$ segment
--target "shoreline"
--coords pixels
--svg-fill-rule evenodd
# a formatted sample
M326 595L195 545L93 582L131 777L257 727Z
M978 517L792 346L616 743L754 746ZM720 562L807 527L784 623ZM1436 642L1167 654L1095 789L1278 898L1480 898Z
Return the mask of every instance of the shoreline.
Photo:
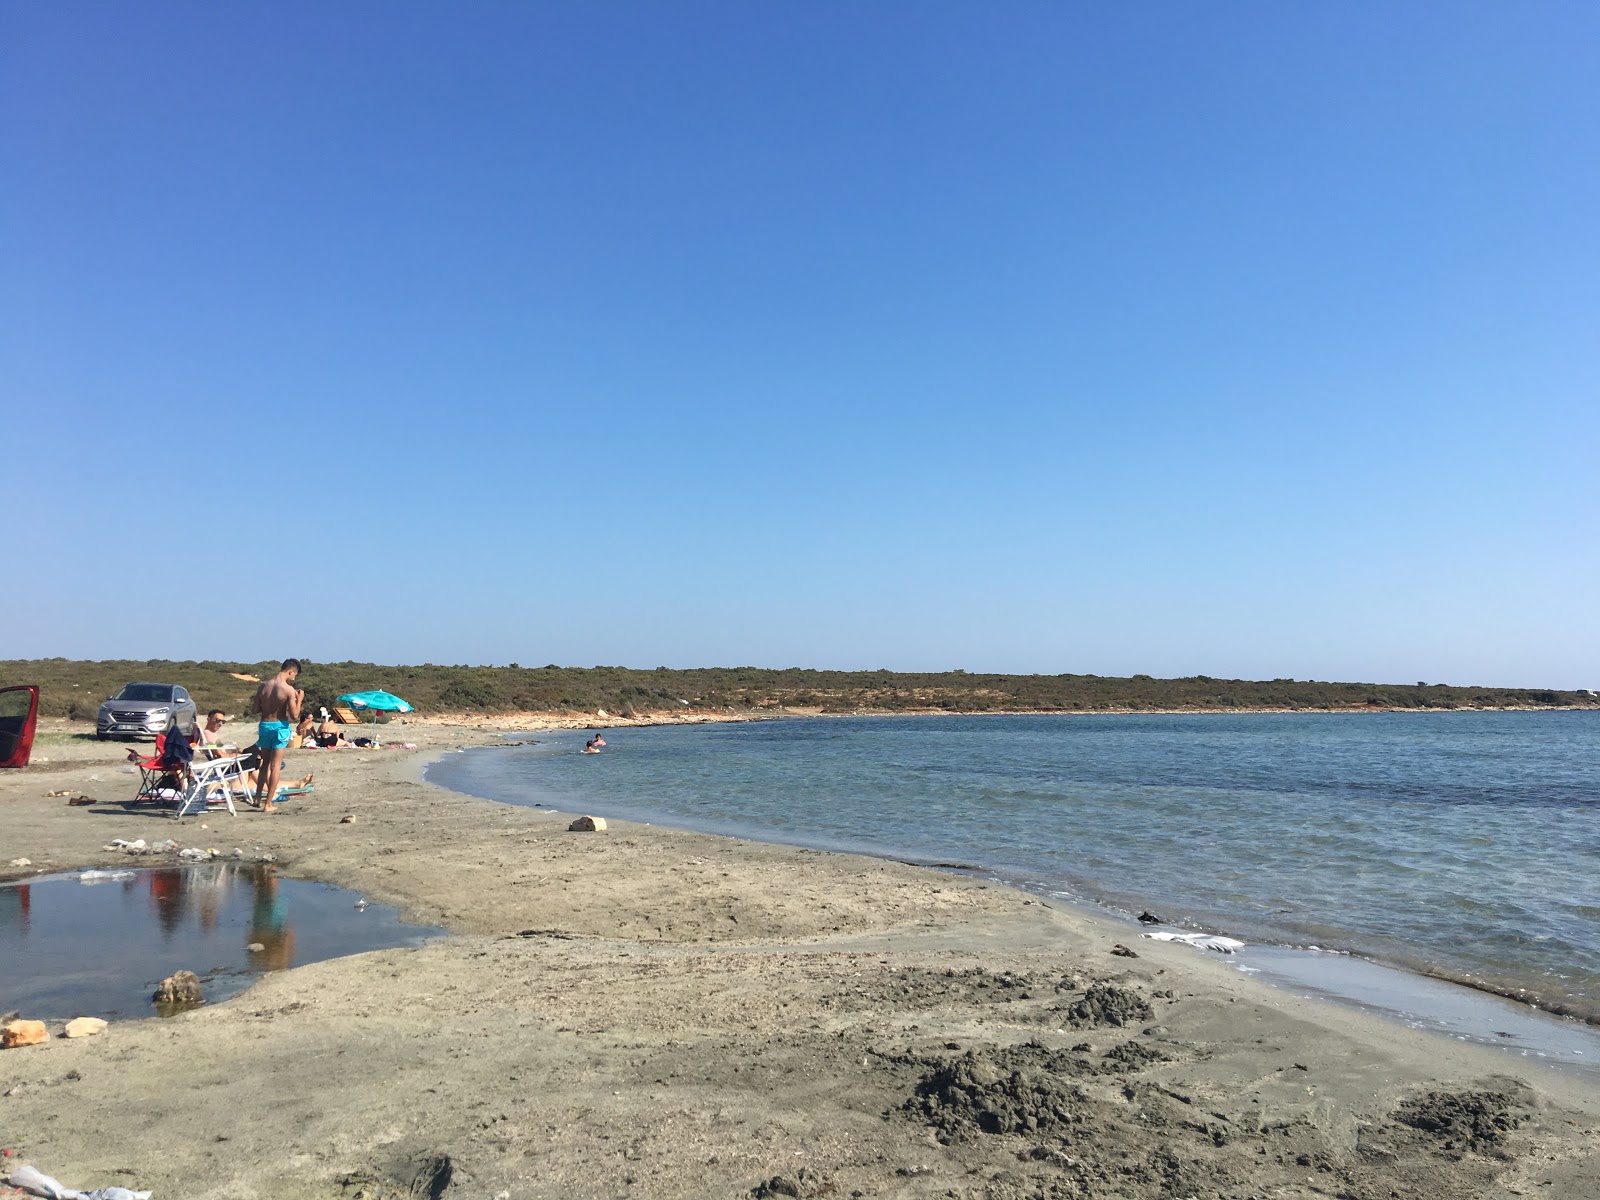
M1506 1002L1552 1021L1571 1022L1587 1028L1600 1029L1600 1007L1575 1005L1564 998L1547 996L1533 988L1495 980L1415 954L1388 954L1362 946L1359 933L1312 943L1271 927L1248 929L1232 926L1217 915L1197 918L1184 912L1178 922L1163 922L1159 928L1226 936L1252 944L1307 956L1329 954L1343 956L1418 980L1431 980ZM1043 880L1014 881L1003 878L999 868L985 863L916 860L897 857L892 851L867 848L841 848L799 837L777 838L771 830L729 834L657 813L648 825L709 836L745 838L829 853L855 854L927 869L968 872L986 881L1070 906L1088 916L1120 923L1134 921L1139 909L1173 911L1175 903L1154 895L1120 896L1120 902L1094 895L1096 886L1093 880L1067 880L1079 895L1056 892ZM464 791L457 794L549 812L551 805L525 804ZM550 733L612 726L570 724L549 728ZM870 716L968 715L1034 715L1038 714L884 714ZM714 723L702 721L665 721L660 726ZM428 782L426 774L442 757L424 766L418 781ZM499 743L489 742L477 748L498 748ZM1350 996L1346 1001L1360 1004L1360 997ZM633 727L649 726L649 722L637 721ZM559 805L565 797L551 796ZM443 782L436 785L456 792Z
M607 834L568 834L565 815L477 799L420 780L433 758L490 740L483 730L415 726L422 750L290 754L317 769L318 793L280 817L211 815L203 822L132 816L106 806L67 810L43 791L115 779L116 746L50 744L45 765L0 777L11 854L51 863L162 865L105 855L97 847L124 832L262 846L289 875L351 886L451 935L424 947L334 959L267 976L237 998L175 1018L117 1022L102 1037L5 1052L8 1131L25 1130L24 1156L72 1186L101 1186L119 1171L129 1185L204 1200L402 1194L442 1161L454 1175L437 1196L743 1196L783 1175L789 1195L956 1196L987 1200L1048 1194L1156 1197L1227 1192L1483 1195L1527 1188L1564 1199L1589 1195L1600 1168L1600 1093L1571 1075L1272 988L1186 947L1135 940L1136 960L1111 953L1130 934L1106 917L1048 908L1027 893L922 867L615 821ZM1407 1124L1408 1107L1443 1104L1509 1113L1506 1131L1486 1138ZM1007 1092L1010 1070L1036 1081L1039 1092ZM978 1113L1019 1114L990 1133ZM1149 1014L1111 1021L1107 1001ZM173 1140L174 1124L209 1136Z
M550 712L530 710L495 713L443 713L407 716L401 724L530 732L567 729L634 728L817 718L822 719L913 717L1094 716L1316 715L1426 714L1600 712L1600 704L1562 706L1452 707L1355 706L1335 708L1234 707L1062 709L1009 709L953 710L936 708L872 709L838 712L792 707L720 712L701 710L651 712L629 718L601 711L595 714Z

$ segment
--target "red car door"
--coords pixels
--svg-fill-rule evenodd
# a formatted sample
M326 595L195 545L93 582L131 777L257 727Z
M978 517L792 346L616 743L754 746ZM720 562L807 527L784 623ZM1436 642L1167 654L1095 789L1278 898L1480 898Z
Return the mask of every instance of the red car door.
M39 690L35 685L0 688L0 768L21 768L28 764L36 726Z

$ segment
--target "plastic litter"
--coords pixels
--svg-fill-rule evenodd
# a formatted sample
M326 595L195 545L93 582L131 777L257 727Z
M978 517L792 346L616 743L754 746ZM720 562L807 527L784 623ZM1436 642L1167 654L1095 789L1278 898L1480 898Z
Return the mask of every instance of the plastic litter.
M86 1192L68 1188L30 1165L15 1167L6 1179L7 1185L47 1200L150 1200L151 1191L135 1191L118 1186L101 1188Z
M203 861L208 860L215 855L213 851L192 847L179 850L178 854L179 858L188 861Z
M109 844L111 847L125 850L140 850L144 849L146 845L145 840L141 838L132 840L120 838L114 838Z
M135 872L126 870L117 871L87 870L77 876L78 882L88 884L115 881L120 881L135 878Z
M1244 948L1246 944L1239 940L1218 935L1208 935L1196 932L1184 933L1165 931L1145 933L1140 936L1153 940L1178 942L1205 950L1210 950L1226 954L1233 954Z

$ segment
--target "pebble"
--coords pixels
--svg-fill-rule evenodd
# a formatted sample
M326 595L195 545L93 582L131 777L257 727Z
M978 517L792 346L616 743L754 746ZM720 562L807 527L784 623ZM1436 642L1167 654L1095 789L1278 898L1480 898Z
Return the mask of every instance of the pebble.
M64 1034L65 1038L78 1038L94 1036L104 1031L109 1026L106 1020L94 1017L78 1017L66 1024Z

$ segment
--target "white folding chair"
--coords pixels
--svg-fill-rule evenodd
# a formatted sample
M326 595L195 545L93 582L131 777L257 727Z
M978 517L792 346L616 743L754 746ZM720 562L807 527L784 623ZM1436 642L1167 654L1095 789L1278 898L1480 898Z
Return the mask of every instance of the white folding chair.
M237 815L233 800L233 792L236 784L248 789L248 773L244 768L242 756L219 759L198 761L193 765L191 782L180 797L173 813L174 817L203 814L212 803L224 804L231 815ZM220 794L220 801L213 801L212 796Z

